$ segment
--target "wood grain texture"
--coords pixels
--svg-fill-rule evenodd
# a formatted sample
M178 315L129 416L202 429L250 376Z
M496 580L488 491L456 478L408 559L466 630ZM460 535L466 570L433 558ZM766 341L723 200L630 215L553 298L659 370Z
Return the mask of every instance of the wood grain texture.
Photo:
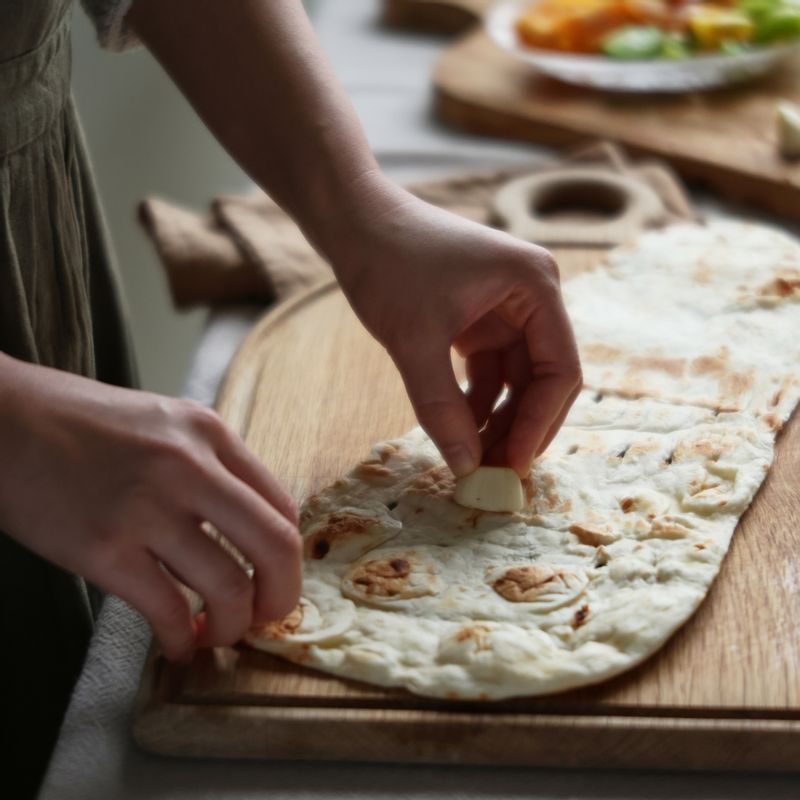
M602 685L544 698L507 701L490 705L444 703L311 672L246 647L201 652L188 669L167 665L153 657L141 701L137 738L148 749L181 754L283 757L484 761L506 763L724 769L790 769L800 764L800 549L800 425L795 418L778 443L775 465L759 495L741 522L719 576L698 612L661 652L640 667ZM338 290L332 285L315 290L266 318L252 334L232 367L220 405L222 413L241 429L248 443L300 498L331 481L364 455L375 440L402 434L415 420L389 357L363 331Z
M763 210L800 220L800 163L780 157L774 120L776 103L783 100L800 103L800 57L765 78L739 87L676 95L625 94L604 92L566 85L540 74L529 65L497 48L476 25L484 12L492 3L487 0L386 0L385 19L390 23L402 20L402 27L445 33L468 29L470 17L476 30L447 49L437 65L433 77L436 111L442 120L473 133L531 141L561 149L573 147L600 137L619 143L636 156L654 156L667 161L686 178L708 185L727 200L751 204ZM446 21L455 15L461 20L455 28Z
M186 755L427 761L646 768L784 770L800 768L800 493L800 422L794 417L778 440L774 465L754 503L741 521L717 580L699 610L659 653L637 668L602 684L551 696L490 703L452 703L389 690L314 672L244 646L201 652L188 668L168 665L152 653L143 677L135 729L137 740L149 750ZM318 286L266 315L250 334L231 365L217 408L300 501L338 477L366 455L372 443L402 434L416 423L400 379L388 355L362 328L336 285ZM603 251L578 247L555 249L565 279L599 262Z

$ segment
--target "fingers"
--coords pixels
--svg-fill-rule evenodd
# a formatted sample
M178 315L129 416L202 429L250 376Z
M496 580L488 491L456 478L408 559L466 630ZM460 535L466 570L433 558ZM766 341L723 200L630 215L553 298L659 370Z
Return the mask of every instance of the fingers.
M228 645L237 642L253 623L253 607L254 585L242 568L221 546L213 541L201 530L199 522L188 519L178 524L172 524L168 533L160 537L152 549L153 555L161 561L184 583L196 591L205 600L205 622L202 633L196 642L197 646Z
M521 475L527 474L532 460L554 436L567 412L581 381L579 358L570 323L559 297L554 301L537 307L524 326L524 333L531 364L531 382L522 395L509 435L508 454L509 465Z
M508 465L522 477L528 473L533 458L542 452L546 436L553 426L557 432L557 421L561 411L565 404L565 385L560 375L540 378L529 385L519 400L516 413L509 433L507 451Z
M477 426L471 409L455 378L450 357L450 347L448 342L438 347L430 343L413 349L405 345L403 352L393 354L419 422L440 450L449 467L457 477L470 473L481 463L481 449Z
M253 601L254 615L253 624L259 624L285 616L296 604L299 598L302 580L302 551L301 540L296 527L251 488L220 468L212 473L208 486L197 506L197 513L216 527L239 549L254 567L255 596Z
M501 350L513 344L519 338L519 330L504 320L496 312L489 312L458 335L453 344L458 353L465 357L478 352L485 351Z
M296 527L300 521L296 503L289 493L264 466L233 431L231 431L227 442L217 449L217 455L223 465L233 474L253 489L268 502L292 524Z
M104 571L92 580L104 589L119 596L145 616L161 646L164 656L171 661L185 661L191 657L195 648L195 629L188 602L171 577L162 569L153 556L143 550L135 550L117 558L124 567L110 572Z
M508 388L508 395L490 417L485 428L480 434L484 451L484 463L491 465L508 466L507 445L509 433L518 410L520 398L531 381L532 371L526 344L517 333L517 343L500 354L502 380Z
M479 429L483 428L486 423L503 388L502 364L500 354L495 351L474 353L466 358L466 372L469 384L466 397L476 423Z
M519 401L518 393L510 392L508 396L494 412L490 418L485 429L481 433L481 438L484 455L483 463L492 466L509 466L507 451L508 447L509 433L516 415Z
M538 455L545 451L557 434L564 422L572 406L580 393L582 386L578 384L565 402L563 408L554 422L546 434L542 442L536 455Z
M297 507L292 497L251 451L246 446L240 437L212 410L192 402L188 402L186 410L192 427L210 442L217 457L229 471L253 489L283 515L289 521L296 526L298 522Z

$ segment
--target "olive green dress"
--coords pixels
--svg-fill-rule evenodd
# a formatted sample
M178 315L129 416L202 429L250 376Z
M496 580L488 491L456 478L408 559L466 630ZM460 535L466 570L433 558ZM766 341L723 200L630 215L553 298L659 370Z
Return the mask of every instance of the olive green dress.
M70 0L0 0L0 349L11 356L125 386L135 385L135 374L109 250L70 92ZM47 761L91 635L97 595L80 580L47 563L0 532L0 751L4 765L2 783L17 799L33 795ZM14 453L0 453L0 471L14 469Z

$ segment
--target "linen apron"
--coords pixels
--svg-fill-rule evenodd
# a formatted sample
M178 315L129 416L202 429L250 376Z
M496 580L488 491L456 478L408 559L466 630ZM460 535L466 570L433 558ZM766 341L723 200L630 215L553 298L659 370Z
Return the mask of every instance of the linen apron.
M68 371L123 386L135 386L136 376L108 243L70 91L71 54L70 49L71 0L0 0L0 350L15 358ZM34 555L0 531L0 757L4 765L2 781L15 798L33 797L48 760L72 689L82 666L100 596L84 582ZM3 453L0 474L14 468L14 453Z

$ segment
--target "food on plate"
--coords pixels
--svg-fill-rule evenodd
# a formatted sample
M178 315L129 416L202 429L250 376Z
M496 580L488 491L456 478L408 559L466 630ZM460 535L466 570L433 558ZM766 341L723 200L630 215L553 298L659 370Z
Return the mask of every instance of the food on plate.
M635 60L658 57L663 53L667 34L660 28L652 25L648 26L626 26L611 33L602 41L602 49L605 54L614 58ZM674 37L674 46L684 48L683 43L678 37Z
M598 52L605 36L633 21L628 3L624 0L543 0L533 6L517 20L517 33L523 42L534 47L572 52Z
M775 437L800 397L800 243L769 228L731 222L679 225L643 235L636 243L612 250L604 265L564 283L563 290L582 354L585 386L550 448L534 464L518 511L502 513L462 507L456 500L456 482L431 441L420 429L374 447L368 459L305 502L300 521L305 557L303 600L285 619L250 631L249 644L294 662L340 676L442 698L485 700L555 692L601 681L633 667L658 650L702 602L718 572L736 526L769 470Z
M689 30L699 48L708 50L719 49L727 44L734 45L741 45L753 40L754 25L752 20L741 10L707 4L702 4L691 8L688 17Z
M520 42L530 47L572 53L603 54L611 58L633 60L685 58L700 53L735 54L759 46L791 41L800 37L800 0L645 0L538 0L517 18L515 25Z

